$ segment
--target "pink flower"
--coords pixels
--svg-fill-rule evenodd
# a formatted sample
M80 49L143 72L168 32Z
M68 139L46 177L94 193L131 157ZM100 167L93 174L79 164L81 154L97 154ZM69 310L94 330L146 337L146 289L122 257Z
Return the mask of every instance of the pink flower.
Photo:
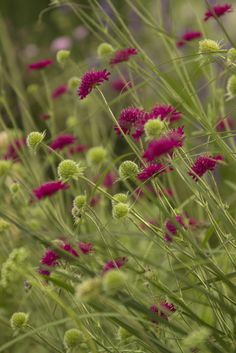
M103 273L104 273L111 270L115 269L120 268L127 262L127 258L125 257L121 257L123 258L116 258L118 259L108 261L103 267Z
M168 316L172 313L176 312L176 310L175 306L171 303L169 303L165 301L161 301L159 305L158 306L155 304L150 307L150 311L155 314L156 314L163 319L168 320ZM154 320L152 322L156 323L159 321Z
M91 253L92 252L93 244L91 243L79 242L79 248L82 253L86 255L87 254Z
M39 200L46 198L44 197L49 197L51 196L60 190L64 190L70 187L69 186L69 185L64 183L60 181L49 181L51 182L47 182L41 185L37 188L33 189L33 193L35 197Z
M66 243L65 243L61 246L61 250L62 249L66 251L72 255L76 257L78 257L78 253L77 252L71 245L72 244Z
M202 37L202 33L198 31L188 31L190 32L186 32L182 35L180 40L176 43L177 47L181 47L185 45L187 43L185 42L191 41L195 39L201 38Z
M59 86L53 90L52 95L52 99L56 99L60 97L62 95L68 92L68 86L66 85L62 85L60 86Z
M46 251L42 257L40 261L40 263L46 267L54 267L58 265L58 261L57 261L60 257L55 251L48 249L50 250L46 250ZM43 268L40 267L38 271L41 275L48 276L50 275L50 273L49 269Z
M47 60L42 60L28 65L28 68L31 70L40 70L45 68L53 63L54 62L50 59L45 59Z
M220 155L215 156L210 156L202 155L197 158L194 164L188 174L196 181L198 181L198 178L203 176L207 171L213 171L215 168L218 162L223 160L223 157Z
M81 80L81 83L79 87L77 92L80 97L80 99L84 99L90 93L94 87L101 85L103 82L108 80L110 75L110 72L109 72L105 69L101 71L90 71L84 74L84 75Z
M183 143L184 136L183 127L179 127L179 128L173 130L168 133L164 136L157 140L155 140L149 143L148 147L143 156L145 159L151 162L157 158L166 154L172 156L174 149L176 149L182 147Z
M69 149L69 154L73 155L74 154L78 153L82 153L86 151L89 148L86 145L82 144L78 144L71 146Z
M216 5L214 6L210 9L205 12L204 22L205 21L212 17L214 18L215 16L220 17L227 13L233 12L232 5L228 4L223 4L225 5Z
M156 105L151 111L150 115L152 119L157 118L159 117L162 121L164 120L168 122L173 123L181 119L182 117L182 113L178 112L175 108L170 105L169 105L159 104L161 105Z
M76 137L72 135L68 134L62 134L57 137L51 142L50 147L54 150L62 150L63 148L68 146L74 143L76 139Z
M14 161L18 161L20 159L19 154L19 153L26 144L26 139L24 138L20 138L22 139L16 139L8 145L7 150L4 156L4 159L9 160L9 159Z
M145 181L152 177L152 176L156 176L158 175L172 170L171 168L167 167L164 165L160 163L156 164L151 164L147 167L142 170L137 176L137 178L141 181Z
M121 79L118 79L116 80L111 83L111 87L116 91L120 92L121 93L126 91L130 88L132 87L132 82L130 81L127 82Z
M117 177L116 173L112 172L110 172L106 174L104 179L103 182L103 186L109 189L112 188L112 187L114 184L117 178Z
M63 36L56 38L52 41L51 46L51 50L53 51L66 50L70 49L72 45L72 41L70 37L68 36Z
M118 119L118 122L120 126L115 126L115 130L118 135L120 135L121 131L119 130L121 130L126 134L130 134L133 138L138 139L141 137L144 131L144 126L145 122L149 119L149 114L145 112L145 111L138 108L130 107L129 107L122 110Z
M231 131L234 127L234 120L232 118L228 117L229 118L225 117L227 118L223 118L219 120L218 121L216 126L216 130L220 132L227 131L228 127Z
M138 53L137 49L133 48L127 48L117 51L116 52L114 56L110 61L110 65L114 65L123 62L128 61L130 57L138 54Z

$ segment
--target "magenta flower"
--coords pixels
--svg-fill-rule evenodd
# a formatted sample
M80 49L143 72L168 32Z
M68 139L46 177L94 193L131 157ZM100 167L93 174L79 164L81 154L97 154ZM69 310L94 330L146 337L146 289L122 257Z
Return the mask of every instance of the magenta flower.
M28 65L28 68L31 70L40 70L45 68L53 63L54 62L50 59L45 59L47 60L42 60Z
M163 173L171 171L172 169L160 163L156 164L151 164L147 167L142 170L137 176L138 179L143 182L149 179L153 176L156 176Z
M171 303L169 303L165 301L161 301L159 305L154 304L154 305L151 306L149 310L153 313L156 314L163 319L168 320L168 316L172 313L176 312L176 310L175 306ZM152 322L156 323L159 321L153 320L152 321Z
M56 99L63 95L64 94L68 92L68 86L66 85L62 85L60 86L59 86L53 90L52 95L52 99Z
M172 156L174 149L176 149L182 147L183 143L184 136L183 127L179 127L179 128L173 130L168 133L164 136L157 140L155 140L149 143L148 147L143 156L144 158L150 162L166 154L170 156Z
M182 117L182 113L178 112L175 108L170 105L169 105L159 104L161 105L156 105L151 111L150 115L152 119L158 118L159 117L163 122L163 120L168 122L173 123L181 119Z
M216 126L216 130L219 132L222 132L227 131L228 127L231 131L234 127L234 120L232 118L228 117L229 118L223 118L219 120L218 121Z
M74 143L76 139L76 137L72 135L68 134L62 134L57 137L51 142L50 147L54 150L61 150L66 147Z
M127 262L127 258L125 257L121 257L123 258L116 258L118 259L108 261L103 267L103 273L104 273L111 270L115 269L120 268Z
M79 243L79 248L82 253L86 255L92 252L93 248L93 244L92 243L80 242Z
M55 251L48 249L50 250L46 250L46 251L42 257L40 261L41 264L45 266L43 267L54 267L58 265L58 260L60 257ZM50 273L49 269L39 267L39 272L41 275L48 276L50 275Z
M181 37L180 40L176 43L177 47L181 47L185 45L188 41L190 41L201 38L202 37L202 33L198 31L187 31L189 32L185 32Z
M77 252L71 245L72 244L67 243L63 243L65 244L61 245L61 249L65 250L66 251L72 255L76 257L78 257L78 253Z
M100 199L100 195L95 195L97 196L92 197L89 204L90 204L91 207L94 207L98 205L99 204L101 197Z
M39 200L46 198L44 197L49 197L51 196L60 190L64 190L70 187L69 186L69 185L64 183L60 181L52 181L44 183L37 188L33 189L33 193L35 197Z
M81 80L81 83L79 87L77 92L80 97L80 99L84 99L90 93L94 87L101 85L103 82L108 80L110 75L110 72L109 72L105 69L101 71L95 71L95 70L85 73Z
M46 113L42 113L39 115L39 119L45 121L50 119L50 114Z
M215 16L220 17L227 13L233 12L232 5L228 4L223 4L225 5L216 5L214 6L210 9L205 12L204 22L205 21L212 17L214 18Z
M122 129L123 133L131 135L133 138L138 139L141 137L144 131L144 127L145 123L149 118L149 114L143 110L137 108L131 107L129 107L122 110L118 119L118 122L120 126L115 126L115 130L118 135L120 135Z
M73 155L74 154L78 153L82 153L86 151L89 148L86 145L82 144L78 144L71 146L69 149L69 154Z
M112 187L117 179L117 177L116 173L112 172L110 172L106 174L104 179L103 182L103 186L107 188L108 189L112 188Z
M130 88L132 88L132 82L130 81L127 82L121 79L118 79L114 81L111 84L112 89L114 89L116 91L121 93L126 91Z
M19 153L26 144L26 139L24 138L20 138L22 139L16 139L8 145L7 150L4 156L4 159L9 160L17 161L20 159L19 154Z
M120 50L116 51L115 55L114 56L110 61L110 65L114 65L119 63L128 61L130 57L138 54L138 53L137 49L133 48L127 48Z
M218 163L223 160L223 157L220 155L215 156L210 156L202 155L197 158L194 164L188 174L194 179L192 180L198 181L198 179L204 175L207 171L213 171Z

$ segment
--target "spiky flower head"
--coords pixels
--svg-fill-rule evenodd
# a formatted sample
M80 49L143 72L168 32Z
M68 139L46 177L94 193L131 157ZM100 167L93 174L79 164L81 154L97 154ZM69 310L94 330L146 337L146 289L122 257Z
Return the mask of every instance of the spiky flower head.
M151 140L160 137L161 134L165 126L163 122L159 119L150 119L145 123L144 128L145 134L148 140Z
M230 98L234 98L236 95L236 75L232 75L228 80L227 85L227 96Z
M106 272L102 280L102 284L104 292L109 295L113 295L117 292L124 287L126 281L126 277L125 273L117 269L118 270L114 270Z
M68 159L65 159L67 160L63 160L58 166L58 169L57 169L60 180L64 181L65 182L69 180L73 179L77 180L79 176L81 176L83 173L84 168L80 167L79 164L72 160Z
M77 92L81 100L85 98L89 95L93 88L102 84L103 82L108 80L110 75L110 71L109 73L106 69L102 70L99 70L95 71L95 70L85 73L81 79L81 82Z
M31 132L27 137L26 144L27 142L27 146L33 150L36 150L40 144L41 144L44 139L45 135L45 131L42 133L35 131L36 132Z
M83 335L81 331L77 329L73 328L75 329L70 329L65 332L63 342L66 349L72 349L76 347L82 343L84 342Z
M129 206L125 203L120 202L118 203L113 205L112 210L112 214L115 219L119 219L124 218L128 215L129 211Z
M0 160L0 177L1 177L7 174L9 171L11 167L11 162L8 160Z
M199 41L199 53L204 55L205 54L217 54L217 52L219 52L221 48L219 44L215 41L210 39L206 39Z
M112 204L115 205L117 203L127 203L128 201L128 195L123 193L118 193L113 196Z
M99 45L97 49L97 53L99 58L104 58L105 56L105 58L110 55L114 52L114 48L108 43L104 42Z
M107 155L107 150L105 149L101 146L97 146L89 149L86 156L89 164L93 165L97 165L101 163L106 159Z
M24 312L15 312L12 316L10 320L10 324L12 329L15 330L21 330L25 328L28 322L29 316L29 314Z
M89 302L96 298L101 292L101 279L99 278L92 278L84 281L76 287L76 296L79 301L85 302Z
M70 51L68 50L59 50L56 55L56 59L59 64L63 66L68 60L70 56Z
M85 195L79 195L74 199L73 204L73 206L77 208L79 210L83 209L86 204L87 200L87 196Z
M126 179L132 179L136 177L139 171L139 169L136 163L132 161L127 160L127 161L122 162L122 163L119 168L119 174L120 178L125 180Z
M227 55L227 62L229 65L232 64L236 64L236 49L234 48L232 48L228 50Z

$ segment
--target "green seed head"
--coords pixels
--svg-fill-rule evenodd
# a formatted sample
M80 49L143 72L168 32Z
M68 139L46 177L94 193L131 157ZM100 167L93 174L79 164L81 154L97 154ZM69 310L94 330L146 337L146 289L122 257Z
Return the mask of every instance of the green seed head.
M158 119L152 119L147 121L144 127L146 137L151 140L152 139L158 138L161 134L164 128L164 124L161 120L157 118Z
M228 50L227 55L227 63L229 64L236 63L236 49L234 48L232 48Z
M118 270L110 270L103 276L103 280L102 284L104 292L105 292L109 295L113 295L118 291L124 287L126 280L126 276L122 271Z
M11 167L11 162L7 160L0 160L0 177L1 177L7 174L9 171Z
M68 50L59 50L56 55L56 59L57 61L60 65L64 65L68 60L70 56L70 51Z
M76 287L76 295L77 299L83 302L89 302L97 298L97 297L101 292L101 282L100 278L93 278L84 281Z
M112 210L113 217L116 219L119 219L124 218L128 215L129 211L129 206L127 204L123 203L119 202L121 203L114 204Z
M204 54L210 54L216 52L218 52L220 50L220 46L216 41L209 39L204 39L199 42L199 53Z
M93 165L97 165L105 161L107 156L107 152L102 146L98 146L96 147L90 148L87 153L87 159L89 164Z
M115 205L117 203L126 203L128 202L128 198L127 194L121 193L117 193L119 194L116 194L113 196L114 200L112 200L112 204Z
M63 340L65 348L68 349L72 349L76 347L82 343L84 341L82 332L77 329L70 329L66 331L64 335L64 340Z
M63 160L58 166L58 173L60 180L65 181L67 181L73 179L77 180L79 176L81 176L83 172L83 168L79 167L79 166L75 161L67 159L68 160Z
M227 93L230 98L231 98L235 96L236 96L236 75L232 75L229 79L227 83Z
M120 165L119 170L119 175L121 179L126 179L130 178L131 179L136 177L139 171L137 164L131 161L125 161Z
M27 88L27 93L31 95L35 95L38 91L39 90L39 86L36 84L30 84Z
M97 49L97 53L99 58L103 58L106 57L114 52L114 48L108 43L106 43L104 42L99 45Z
M17 312L13 314L10 320L10 324L12 329L15 330L19 330L23 329L27 325L29 317L29 314L22 312Z
M69 88L72 92L76 90L80 84L80 79L77 77L71 77L68 82L68 84Z
M27 146L32 149L34 150L38 149L37 148L43 140L45 136L45 132L42 133L38 132L31 132L27 137Z
M73 206L79 210L83 209L86 204L87 200L87 199L86 195L79 195L74 199L73 204Z

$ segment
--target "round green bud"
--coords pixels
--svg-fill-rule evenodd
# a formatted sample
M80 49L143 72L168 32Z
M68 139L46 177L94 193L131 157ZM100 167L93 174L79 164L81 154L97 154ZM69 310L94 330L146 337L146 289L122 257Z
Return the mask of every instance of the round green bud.
M190 333L187 337L183 339L183 346L190 349L194 347L202 347L206 341L209 337L211 333L211 332L208 328L204 327L202 327Z
M37 148L42 142L45 136L45 132L42 133L38 132L31 132L27 137L27 146L32 149L34 150L38 149Z
M164 122L157 118L158 119L152 119L147 121L144 127L146 137L148 138L146 139L153 139L158 138L161 134L164 128L165 127Z
M75 91L78 87L80 84L80 79L77 77L71 77L68 82L69 89L72 91Z
M221 49L219 44L215 41L210 39L204 39L199 42L199 53L204 54L210 54L216 52L217 52Z
M30 84L27 88L27 93L33 95L37 93L39 89L39 86L36 84Z
M120 327L118 331L118 338L121 340L125 340L133 335L129 332L129 331L122 327Z
M19 330L23 329L27 325L29 317L29 314L22 312L17 312L13 314L10 320L10 324L12 329L15 330Z
M124 287L126 280L126 276L122 271L118 270L109 270L111 271L107 271L103 277L102 285L103 287L104 292L108 294L109 295L113 295L117 292Z
M99 278L92 278L84 281L76 287L76 298L83 302L89 302L97 298L97 297L101 292L101 279Z
M99 58L102 58L106 57L114 52L114 48L109 43L103 42L105 43L101 43L98 47L97 50L97 54Z
M107 151L101 146L97 146L89 149L86 156L89 164L93 165L97 165L101 163L106 159L107 155Z
M227 95L231 98L235 96L236 96L236 75L232 75L229 79L227 83Z
M79 163L78 165L75 161L67 159L68 160L64 160L58 165L58 169L57 169L60 180L65 181L69 181L67 180L73 179L77 180L80 175L81 177L83 170L83 168L79 167Z
M3 219L1 217L0 219L0 233L4 233L5 231L9 229L10 225L10 223L9 223Z
M69 128L74 128L78 123L78 119L74 116L69 116L66 121L66 126Z
M80 210L81 209L83 209L86 204L87 200L87 199L86 195L78 195L74 200L73 202L73 206Z
M119 170L119 175L121 179L126 179L131 178L131 179L136 177L139 171L137 164L131 161L125 161L120 165Z
M114 195L113 198L115 200L112 200L112 204L115 205L117 203L126 203L128 202L128 198L127 194L122 193L118 193Z
M115 219L119 219L124 218L128 215L129 211L129 206L127 204L123 203L119 202L121 203L118 203L114 205L113 206L112 210L112 214Z
M59 50L56 55L56 59L57 61L60 65L64 65L68 60L70 56L70 51L68 50Z
M11 167L11 162L7 160L0 160L0 177L1 177L7 174L9 171Z
M65 348L68 349L72 349L76 347L81 344L84 340L83 341L83 336L82 332L77 329L70 329L66 331L64 335L64 340L63 340Z

